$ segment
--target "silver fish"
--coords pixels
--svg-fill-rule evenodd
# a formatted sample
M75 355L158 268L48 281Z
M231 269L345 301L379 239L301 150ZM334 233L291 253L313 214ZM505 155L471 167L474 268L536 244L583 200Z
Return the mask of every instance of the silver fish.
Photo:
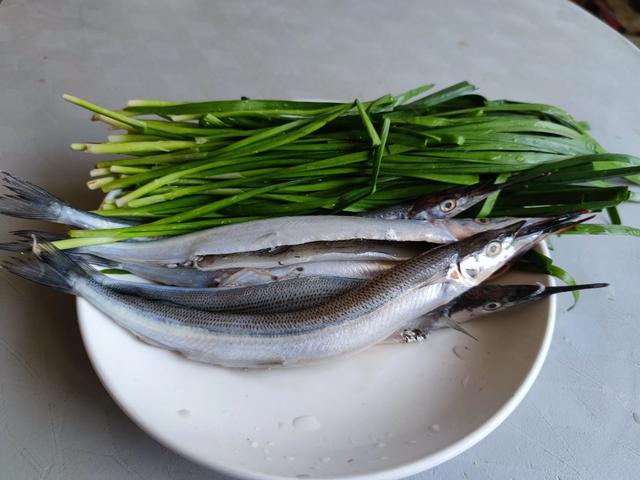
M127 227L137 223L121 219L106 217L77 209L41 188L6 172L0 171L0 183L14 194L0 196L0 214L21 218L33 219L76 226L85 229L101 229Z
M82 259L66 254L94 283L117 292L153 300L159 300L201 310L225 312L251 312L270 313L290 311L318 306L329 299L361 285L364 281L337 277L313 277L284 280L261 285L236 288L186 288L131 281L105 275L94 269ZM33 270L41 271L42 275L54 278L58 275L54 268L42 262L33 254L23 259L24 264L30 263Z
M276 365L291 365L317 361L362 350L388 338L405 320L421 316L444 304L485 280L505 263L528 249L550 233L575 224L575 216L554 219L533 225L522 222L500 229L481 233L457 243L439 246L402 263L363 285L313 308L274 314L243 314L206 312L115 292L96 283L63 253L45 243L37 245L36 253L57 272L57 276L44 275L24 262L5 263L5 267L16 274L80 296L139 338L153 345L179 352L191 359L232 367L256 367Z
M119 261L134 262L148 261L163 264L191 265L198 262L200 257L264 250L289 245L298 245L313 242L352 240L356 239L413 242L446 243L454 242L491 228L501 228L519 220L511 218L497 218L478 221L470 219L421 221L389 220L348 216L321 215L315 216L280 217L222 226L169 238L137 243L124 242L82 247L76 250Z
M367 261L359 261L335 261L309 262L268 269L260 269L246 268L238 270L231 270L228 275L224 275L224 271L216 271L219 276L218 287L234 287L261 284L280 281L288 279L314 277L316 276L349 278L350 279L369 279L397 265L399 261L377 261L373 260Z
M185 288L126 281L106 276L85 266L85 270L98 284L119 292L151 299L162 300L207 311L252 312L270 313L290 311L317 306L329 299L363 284L365 280L336 277L313 277L282 280L262 285L233 288ZM606 287L606 283L561 286L527 285L480 285L470 290L438 309L410 322L401 330L386 339L384 343L411 343L425 339L429 332L444 328L459 328L460 324L488 314L537 301L559 293ZM50 268L50 275L56 274L48 265L42 264L39 268ZM75 258L75 262L81 264L84 260Z
M93 265L113 269L124 270L146 280L162 284L183 287L239 287L262 284L290 279L316 277L332 277L350 279L368 279L390 268L403 259L407 259L426 249L428 244L417 244L403 248L402 244L395 248L391 246L386 251L378 252L357 251L369 242L362 242L363 245L344 253L332 250L330 246L310 248L308 256L299 258L304 262L269 268L223 268L216 270L202 270L198 268L181 266L176 264L167 266L151 263L121 262L102 258L92 254L70 251L69 255L78 260L84 260ZM228 263L224 260L220 265L251 265L254 259L257 264L268 265L272 263L266 254L254 254L250 252L246 254L250 261L244 261L243 254L233 254L235 258ZM31 240L27 241L0 243L0 250L27 252L31 250ZM25 231L19 231L15 233L28 239L34 235L48 241L56 240L58 236L54 234ZM385 258L389 260L352 260L338 261L340 257L347 258L352 255L356 258ZM336 260L316 261L307 261L316 258L336 258ZM305 250L304 245L292 252L301 252ZM312 251L318 249L317 255ZM262 255L266 257L261 263Z
M198 258L194 263L195 267L202 270L214 270L234 268L244 268L265 269L314 262L389 261L406 260L426 250L432 245L415 242L389 242L354 240L348 241L326 242L315 242L252 252L247 252L224 255L209 255Z
M396 332L383 343L412 343L424 340L431 331L446 328L462 329L460 324L488 314L541 300L555 294L574 291L608 287L607 283L558 286L545 286L541 284L531 285L481 285L472 289L453 300L446 305L408 323L403 330Z

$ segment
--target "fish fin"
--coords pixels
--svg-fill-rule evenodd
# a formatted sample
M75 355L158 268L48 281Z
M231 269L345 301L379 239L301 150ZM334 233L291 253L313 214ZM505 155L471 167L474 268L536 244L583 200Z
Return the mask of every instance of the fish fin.
M51 242L69 238L68 235L49 232L30 230L17 230L9 232L12 234L26 240L32 241L34 235L41 239L46 240Z
M60 214L63 207L68 206L66 202L54 196L45 190L22 179L9 174L8 172L0 171L0 183L14 194L0 196L0 214L21 218L58 222L60 221Z
M23 253L31 251L32 247L32 239L35 234L39 238L41 238L50 241L54 241L66 238L68 237L66 235L28 230L19 230L10 232L23 240L8 242L0 242L0 250L4 251L17 252ZM0 198L0 209L2 200Z
M98 274L89 264L77 256L71 256L58 249L51 243L33 236L33 252L40 260L48 265L58 273L66 278L70 278L74 276L87 277L93 277Z
M52 234L48 232L39 232L27 230L22 230L11 232L23 238L25 240L9 242L0 242L0 251L5 251L21 253L31 252L33 248L33 239L34 235L40 241L44 240L49 241L55 241L61 239L68 238L64 235ZM109 268L119 268L121 263L91 254L85 253L78 253L74 251L70 251L66 254L77 262L82 262Z
M11 242L0 242L0 250L4 251L15 252L23 253L31 251L31 243L24 241L13 241Z
M441 318L444 323L449 327L464 334L468 336L476 341L479 341L478 338L473 335L469 332L465 328L461 326L461 324L453 319L448 309L445 309Z
M11 273L31 281L68 293L72 293L71 285L66 277L44 262L34 255L27 255L20 257L14 257L4 261L0 264L1 268L5 269Z

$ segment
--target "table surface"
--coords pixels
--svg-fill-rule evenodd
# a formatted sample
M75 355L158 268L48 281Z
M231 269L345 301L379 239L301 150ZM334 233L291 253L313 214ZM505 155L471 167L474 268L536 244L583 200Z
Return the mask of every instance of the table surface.
M130 98L194 99L252 97L371 98L431 81L443 86L465 79L475 82L486 95L554 103L591 122L595 136L612 151L640 154L640 53L630 43L578 8L561 0L530 1L427 1L379 2L297 1L109 0L4 0L0 8L0 168L25 177L81 207L89 208L99 200L82 186L92 160L67 148L70 142L103 139L105 130L88 122L88 115L62 102L61 93L68 92L110 107ZM585 292L577 308L567 313L569 299L561 298L557 326L549 356L536 383L517 411L487 439L453 460L413 478L577 479L636 478L640 460L640 339L636 299L640 256L639 240L626 237L564 237L554 241L556 260L581 282L608 281L613 285L608 290ZM0 286L0 479L226 479L178 456L149 438L122 413L100 384L84 351L75 318L73 299L2 274ZM640 208L631 204L621 210L628 224L640 225ZM0 222L3 232L36 224L4 218Z

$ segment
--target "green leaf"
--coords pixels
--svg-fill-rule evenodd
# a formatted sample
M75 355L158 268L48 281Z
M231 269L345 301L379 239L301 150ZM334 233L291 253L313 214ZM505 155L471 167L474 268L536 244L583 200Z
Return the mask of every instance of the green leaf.
M380 145L376 148L373 165L371 186L370 193L372 194L376 192L378 178L383 157L386 147L387 140L390 128L391 121L386 117L383 121L382 129L380 137L381 137L381 141Z
M131 273L123 269L111 268L100 269L100 273L104 274L119 275Z
M476 87L465 81L463 81L417 100L406 105L399 107L401 110L406 108L410 109L432 107L476 90Z
M355 103L357 108L360 114L362 121L369 136L371 140L371 145L375 147L379 146L381 142L380 138L377 133L370 119L361 102L356 98Z
M481 209L476 218L486 218L491 212L502 190L497 190L489 195L485 200ZM507 173L498 175L494 183L495 184L501 184L505 182L511 175Z
M411 99L433 88L436 84L430 83L419 86L409 90L401 94L395 96L395 99L392 106L395 107L403 105Z
M606 210L610 219L611 223L615 225L621 225L622 223L618 210L616 207L608 207Z
M522 257L522 261L516 262L515 267L519 270L527 271L529 272L546 274L557 278L568 285L575 285L577 284L575 280L568 272L554 264L552 259L541 253L536 250L530 250ZM576 290L572 292L574 303L568 310L574 309L580 297L580 292Z

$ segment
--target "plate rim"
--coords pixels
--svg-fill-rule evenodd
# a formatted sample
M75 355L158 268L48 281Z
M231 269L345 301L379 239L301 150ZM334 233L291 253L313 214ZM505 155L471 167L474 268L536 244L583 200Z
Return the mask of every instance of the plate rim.
M504 422L515 410L532 387L540 372L548 354L555 328L557 309L557 301L555 296L549 296L547 300L546 327L538 352L528 372L511 397L501 406L482 424L457 441L444 448L429 454L417 460L394 467L374 471L369 473L349 474L337 476L316 478L340 480L396 480L427 471L457 456L474 446L485 438ZM105 390L123 412L143 431L157 442L188 460L217 472L236 478L250 480L290 480L296 477L266 473L243 467L233 466L216 460L206 461L193 455L187 448L183 448L180 443L164 436L152 426L148 425L136 412L127 408L114 392L98 360L96 352L90 347L87 337L90 326L83 318L83 312L89 308L96 308L80 297L76 297L76 313L82 340L92 366ZM544 240L538 247L544 255L550 256L550 251ZM547 283L551 286L557 285L555 279L545 274Z

